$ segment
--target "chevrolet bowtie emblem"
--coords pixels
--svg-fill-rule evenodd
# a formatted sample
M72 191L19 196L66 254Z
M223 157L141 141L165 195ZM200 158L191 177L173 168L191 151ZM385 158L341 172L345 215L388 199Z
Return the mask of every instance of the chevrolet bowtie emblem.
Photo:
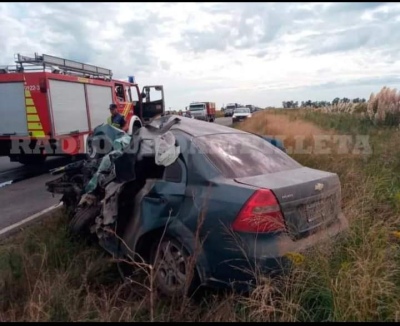
M320 191L324 188L324 185L321 183L317 183L315 186L315 190Z

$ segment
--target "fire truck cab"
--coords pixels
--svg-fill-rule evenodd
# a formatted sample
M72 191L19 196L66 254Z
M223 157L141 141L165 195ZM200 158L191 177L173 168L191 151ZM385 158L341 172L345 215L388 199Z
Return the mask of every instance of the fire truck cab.
M39 56L36 52L34 57L28 57L16 54L16 67L4 66L0 68L0 156L9 156L11 161L17 161L24 164L41 163L49 156L85 154L87 138L98 125L105 123L110 115L109 106L112 102L117 105L119 113L123 115L129 126L128 133L132 133L157 116L165 113L164 92L162 85L144 86L141 92L132 75L127 81L112 79L112 70L44 54Z

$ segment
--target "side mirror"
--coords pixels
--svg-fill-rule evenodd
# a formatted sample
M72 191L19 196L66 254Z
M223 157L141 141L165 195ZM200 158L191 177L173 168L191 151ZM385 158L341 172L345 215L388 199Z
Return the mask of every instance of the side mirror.
M146 98L146 93L142 92L144 93L141 93L141 97L144 98Z

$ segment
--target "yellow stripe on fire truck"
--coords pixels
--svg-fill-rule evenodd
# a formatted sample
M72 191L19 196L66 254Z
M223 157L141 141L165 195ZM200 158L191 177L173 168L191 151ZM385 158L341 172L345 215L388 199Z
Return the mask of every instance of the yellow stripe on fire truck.
M130 104L131 103L126 103L123 111L123 115L126 119L127 117L129 112Z
M35 105L30 92L29 90L25 90L25 96L26 110L27 118L28 132L34 137L44 137L45 135L42 124L41 124L39 115L38 115L36 106Z

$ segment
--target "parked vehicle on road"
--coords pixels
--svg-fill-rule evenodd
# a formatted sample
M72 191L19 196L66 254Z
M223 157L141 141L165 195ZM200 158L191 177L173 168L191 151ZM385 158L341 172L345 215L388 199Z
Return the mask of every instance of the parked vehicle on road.
M226 117L230 117L232 116L235 109L240 106L238 103L231 103L227 104L224 110L224 116Z
M102 247L117 259L144 261L154 266L155 284L159 291L170 296L183 294L188 282L190 293L200 285L222 287L228 286L247 287L254 283L255 273L247 273L258 267L260 272L265 274L282 271L291 264L290 256L294 253L301 253L347 229L348 223L341 210L341 184L337 175L303 166L260 136L216 124L178 116L164 116L141 128L129 139L111 127L101 132L108 135L114 145L113 150L100 161L90 160L72 167L60 178L47 184L49 191L63 194L63 200L72 210L71 229L82 234L94 234ZM120 261L119 266L122 277L130 277L133 272L130 265Z
M191 116L195 119L203 120L209 122L213 122L215 121L216 109L215 103L211 102L194 102L189 105L189 109Z
M249 105L249 104L244 107L249 108L251 113L252 113L256 111L256 107L253 105Z
M252 117L252 115L249 108L244 107L240 107L235 109L233 114L232 117L232 123L242 122L243 121L247 119Z

